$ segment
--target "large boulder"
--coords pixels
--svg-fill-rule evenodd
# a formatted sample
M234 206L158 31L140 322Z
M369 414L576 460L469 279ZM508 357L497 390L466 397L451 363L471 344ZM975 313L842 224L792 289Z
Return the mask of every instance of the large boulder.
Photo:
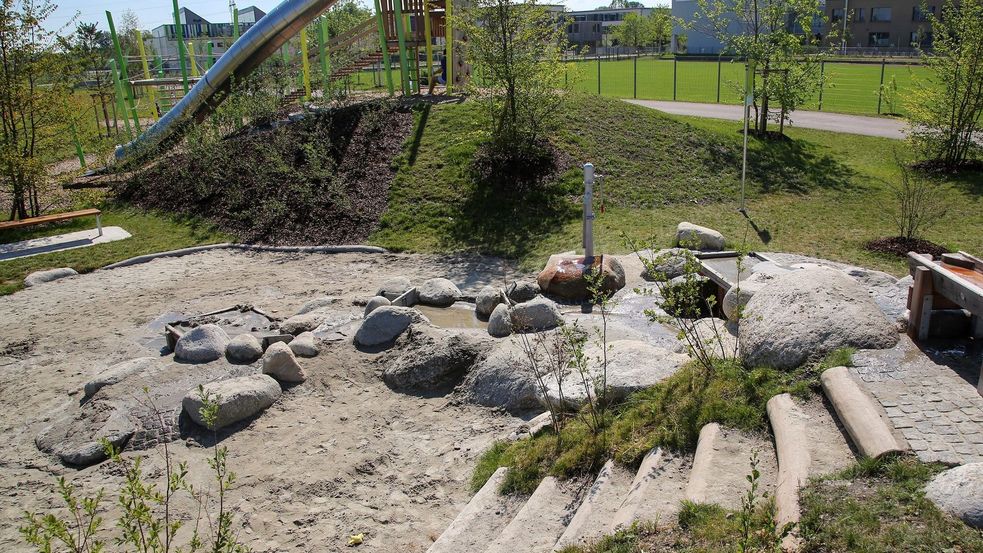
M511 309L503 303L501 303L496 306L488 320L488 325L487 329L490 336L499 338L508 336L512 334Z
M293 352L287 343L282 342L275 342L268 347L263 357L263 374L268 374L280 381L289 383L302 382L306 380L306 374L303 369L297 362Z
M686 270L686 264L692 258L692 254L687 250L683 248L670 248L661 250L652 255L643 257L647 261L651 261L651 264L646 264L641 276L646 280L654 282L664 282L683 275Z
M737 321L740 317L748 301L759 291L765 286L777 278L777 276L773 274L765 272L753 272L752 274L729 289L724 296L721 306L722 311L727 318L732 321Z
M116 448L122 448L136 431L137 425L125 410L110 406L88 413L84 424L86 432L78 432L82 417L69 415L62 417L44 429L35 440L36 446L42 451L56 456L65 464L75 466L86 466L103 461L107 458L103 443L104 439Z
M280 331L287 334L298 335L307 332L313 331L323 324L333 319L337 318L337 312L332 309L322 307L309 312L292 316L280 324Z
M520 303L532 300L540 293L540 289L538 282L522 280L524 281L515 281L509 284L505 290L509 299L516 303Z
M497 341L486 357L475 365L466 375L460 389L468 400L481 405L492 407L501 407L510 411L521 411L540 407L538 385L525 353L514 338Z
M296 315L301 315L325 308L333 305L339 302L339 297L326 296L325 297L321 297L310 300L304 303L302 307L297 311Z
M689 361L689 356L677 353L636 340L618 340L608 343L607 362L607 384L609 401L621 401L631 393L654 385L671 376L684 364ZM602 350L597 344L586 347L584 353L587 361L586 374L582 376L576 369L567 369L561 381L564 401L577 407L586 401L587 393L584 384L584 376L592 396L596 396L603 375ZM547 377L547 395L554 401L560 401L560 390L555 379Z
M445 278L433 278L426 281L418 290L418 300L420 304L441 307L446 307L452 305L460 297L461 293L458 287L452 282Z
M682 247L693 250L710 251L719 251L724 249L725 245L725 240L723 235L718 231L687 222L681 222L677 227L674 243L675 246Z
M481 289L476 297L476 313L482 317L489 317L498 305L503 302L500 288L491 286L486 286Z
M363 314L363 318L367 316L378 308L387 306L391 305L391 301L384 296L374 296L368 300L365 306Z
M514 330L524 332L549 330L555 328L563 323L563 317L556 303L544 297L540 297L533 300L512 306L510 313L511 325Z
M210 362L219 359L224 355L226 347L230 340L226 332L220 327L214 324L205 324L192 329L178 339L174 351L176 359L189 362L198 363Z
M693 322L690 330L698 342L707 352L710 356L721 359L732 359L736 357L738 352L738 324L727 320L711 318L702 318ZM684 340L684 344L689 348L689 343Z
M116 364L109 368L98 376L88 382L84 386L84 396L87 398L91 397L104 387L112 386L129 377L149 370L158 362L158 358L150 357L141 357Z
M596 256L587 261L583 256L560 255L550 256L546 266L537 278L540 289L545 293L569 300L578 301L589 299L587 282L584 276L585 271L593 271L600 270L603 276L602 287L603 291L609 293L616 292L625 286L625 272L620 262L613 256Z
M317 345L314 334L310 332L304 332L299 335L289 342L289 347L296 356L303 357L315 357L320 351Z
M898 335L893 325L888 322L862 286L841 271L828 268L817 267L790 272L780 276L756 293L748 302L740 322L740 336L741 352L745 362L753 366L768 366L783 369L794 368L811 359L818 358L839 348L877 349L890 348L898 342Z
M407 307L385 306L377 309L368 315L363 321L354 338L356 343L363 346L371 347L386 344L393 341L412 323L429 322L419 311Z
M272 405L283 392L276 380L265 374L255 374L206 384L202 386L209 398L217 404L217 412L211 429L218 429L255 415ZM196 388L188 392L183 399L182 404L184 410L193 421L201 426L208 427L200 414L203 403L200 391Z
M262 345L256 337L248 333L243 333L232 338L226 347L226 356L229 361L235 363L251 363L260 358L263 354L263 350Z
M24 287L30 287L68 277L78 275L77 271L68 267L38 271L30 273L24 280Z
M456 384L488 348L490 344L476 333L455 331L433 327L428 325L414 325L397 340L394 347L383 361L384 366L383 379L386 384L395 389L428 391L448 388Z
M412 282L406 277L402 276L398 276L389 279L382 284L376 292L375 296L383 296L391 301L394 300L412 288Z
M925 494L939 509L959 518L968 525L975 528L983 528L983 463L971 463L941 472L926 486Z

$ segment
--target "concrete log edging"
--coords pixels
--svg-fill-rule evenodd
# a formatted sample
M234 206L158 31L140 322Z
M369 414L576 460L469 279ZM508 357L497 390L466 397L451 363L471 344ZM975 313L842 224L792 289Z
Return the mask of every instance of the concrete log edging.
M775 522L780 532L788 523L798 523L800 519L799 489L808 482L811 459L803 414L787 392L773 397L767 402L766 409L774 436L778 466L778 480L774 496L775 504ZM783 543L786 551L798 549L796 539L790 535Z
M613 489L615 484L612 479L612 473L614 469L614 460L608 460L603 467L570 521L554 546L552 551L558 551L568 546L578 545L578 540L594 513L596 504L607 494L616 493Z
M861 454L871 458L877 458L890 453L899 453L907 450L898 441L889 425L885 421L872 398L866 394L849 374L847 367L835 367L825 371L821 376L821 381L824 392L832 404L837 415Z
M621 529L630 527L639 517L639 510L647 494L648 488L655 479L648 476L655 474L664 461L664 455L661 448L654 448L647 453L642 462L619 509L615 514L609 529L613 533Z
M458 549L459 543L479 518L487 516L489 512L493 512L500 500L499 489L504 482L509 469L505 467L499 467L492 475L427 551L427 553L455 553Z
M352 253L364 253L371 254L390 253L384 248L374 246L354 245L307 246L268 246L233 243L218 243L149 254L138 256L104 266L98 270L108 270L140 264L162 258L179 257L219 249L233 249L245 251L284 253L322 253L329 254Z
M716 441L722 432L719 423L709 423L702 428L700 432L696 451L688 483L684 493L684 498L693 503L705 503L707 499L707 490L709 482L712 477L713 464L712 459Z

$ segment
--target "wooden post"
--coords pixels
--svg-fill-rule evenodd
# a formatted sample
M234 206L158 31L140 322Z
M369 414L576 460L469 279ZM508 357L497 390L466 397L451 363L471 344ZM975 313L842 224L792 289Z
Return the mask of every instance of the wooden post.
M928 268L919 266L914 268L914 282L911 288L908 302L909 310L909 317L907 331L908 336L914 340L924 340L928 338L929 325L933 306L933 286L931 272Z

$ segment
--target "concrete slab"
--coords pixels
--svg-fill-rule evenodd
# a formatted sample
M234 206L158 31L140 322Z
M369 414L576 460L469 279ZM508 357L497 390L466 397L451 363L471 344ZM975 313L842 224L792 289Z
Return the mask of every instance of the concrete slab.
M126 239L132 236L119 226L104 227L101 237L96 229L81 231L65 234L27 240L5 244L0 244L0 261L4 261L55 252L92 246L93 245Z

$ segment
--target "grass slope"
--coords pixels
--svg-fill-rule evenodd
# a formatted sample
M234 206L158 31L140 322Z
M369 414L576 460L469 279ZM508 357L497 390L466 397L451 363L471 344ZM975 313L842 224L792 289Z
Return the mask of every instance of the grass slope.
M890 217L895 204L889 186L899 178L891 152L906 145L890 139L790 128L788 140L750 140L747 206L759 233L736 212L740 204L741 139L738 122L668 116L656 111L597 96L576 95L563 110L561 129L552 140L578 164L591 160L607 178L595 195L596 206L604 205L595 222L596 250L614 253L625 251L621 234L667 246L678 221L687 220L719 229L736 245L747 236L750 249L790 251L874 267L898 274L905 271L904 261L869 253L862 247L867 240L896 234ZM467 166L484 135L480 106L473 103L427 106L417 111L414 129L400 158L390 192L389 207L369 242L396 250L445 252L467 250L517 257L527 269L536 269L549 254L580 246L579 194L583 191L579 172L574 168L533 197L514 199L472 184ZM928 231L924 237L952 248L983 252L983 174L945 180L949 209L947 219Z

